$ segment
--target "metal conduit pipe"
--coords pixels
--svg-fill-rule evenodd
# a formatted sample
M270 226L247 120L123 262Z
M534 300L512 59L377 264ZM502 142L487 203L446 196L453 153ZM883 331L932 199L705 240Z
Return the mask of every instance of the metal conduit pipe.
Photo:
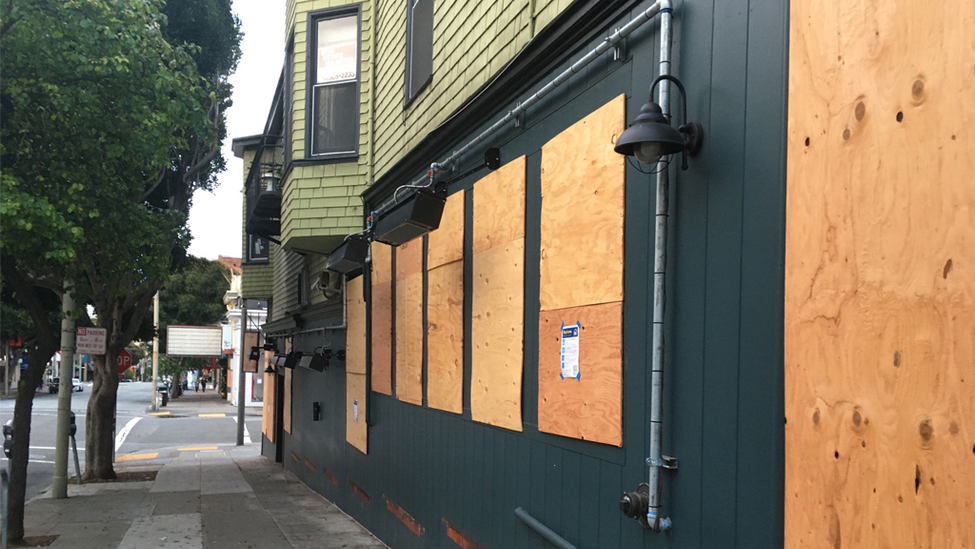
M514 510L514 514L527 525L552 544L561 549L577 549L577 547L570 543L533 517L522 508L519 507Z
M370 218L374 218L396 205L400 190L425 188L431 185L436 174L450 169L456 161L482 143L489 137L522 114L529 108L554 90L620 41L654 17L664 9L671 9L671 0L658 0L644 11L637 14L629 23L618 29L614 33L543 87L460 149L454 152L444 160L432 163L427 175L397 189L391 198L376 208L371 213ZM661 93L668 88L661 83Z
M669 169L663 168L658 171L656 185L656 203L654 248L651 383L650 455L647 461L649 468L649 501L647 519L651 529L656 532L669 530L672 525L670 518L660 516L661 500L660 472L666 466L661 456L662 438L662 397L664 354L664 322L666 306L666 286L669 180ZM669 75L671 70L672 0L660 0L661 8L660 51L659 75ZM659 83L658 103L664 115L669 115L670 82L664 80Z

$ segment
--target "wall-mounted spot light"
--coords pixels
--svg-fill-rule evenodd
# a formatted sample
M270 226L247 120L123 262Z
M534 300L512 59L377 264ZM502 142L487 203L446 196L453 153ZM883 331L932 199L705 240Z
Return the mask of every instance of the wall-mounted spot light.
M293 351L284 356L283 364L279 364L288 369L294 369L302 357L302 353Z
M254 346L250 348L248 359L252 361L257 361L259 358L260 347Z
M330 252L325 269L342 274L347 274L361 268L365 264L369 249L369 242L362 235L349 235L342 243Z
M682 84L677 78L669 75L662 75L655 79L650 90L651 100L642 106L640 114L631 126L624 131L618 139L614 150L619 154L636 157L641 163L654 164L661 158L678 152L682 152L682 169L687 170L686 156L694 156L700 150L703 139L703 128L699 123L686 121L686 95ZM669 115L663 114L659 105L652 101L654 89L661 80L673 82L680 91L682 98L682 125L675 129L671 124Z
M376 220L373 239L393 246L398 246L425 234L438 229L447 197L422 188L411 196L399 203Z
M302 356L299 362L299 367L307 368L318 372L322 372L328 368L332 352L330 349L323 349L319 348L312 354Z

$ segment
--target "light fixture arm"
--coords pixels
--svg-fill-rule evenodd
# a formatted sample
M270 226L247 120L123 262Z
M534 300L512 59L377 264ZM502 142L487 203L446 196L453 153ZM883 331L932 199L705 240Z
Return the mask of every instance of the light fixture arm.
M649 100L653 103L653 96L655 88L661 81L665 80L674 83L680 91L682 98L682 115L681 122L685 124L687 120L686 109L686 92L680 80L671 75L665 74L657 77L650 86L650 96ZM671 118L670 112L663 113L666 117Z

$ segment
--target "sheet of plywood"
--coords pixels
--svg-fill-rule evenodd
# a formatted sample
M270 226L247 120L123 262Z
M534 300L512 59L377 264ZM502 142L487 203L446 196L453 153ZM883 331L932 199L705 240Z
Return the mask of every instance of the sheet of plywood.
M285 368L284 372L283 411L283 427L284 431L290 434L292 431L292 369Z
M352 373L347 371L346 376L347 389L346 393L346 437L348 442L363 453L367 453L366 395L366 378L365 374Z
M539 322L538 411L538 427L540 431L585 440L618 446L622 446L622 302L604 304L541 312ZM563 323L568 327L579 323L579 379L561 379L561 330Z
M392 260L391 262L392 251L392 247L377 241L370 243L372 269L371 278L373 285L381 284L391 282L392 278Z
M396 247L395 257L396 259L396 276L397 280L415 274L422 272L423 266L423 245L424 239L418 238Z
M565 130L543 146L541 174L542 196L540 274L540 302L542 311L621 301L623 297L623 243L625 158L613 150L618 135L623 131L625 122L625 97L621 95Z
M463 390L464 276L463 261L455 261L430 270L428 274L427 334L428 347L427 398L428 406L456 413L463 413Z
M524 239L516 240L473 255L472 332L471 412L473 420L517 431L522 431L521 396L524 349Z
M465 211L465 193L461 191L448 196L439 228L429 234L428 251L428 269L433 269L441 265L463 259Z
M522 155L476 182L473 191L473 253L476 254L524 237L525 233L525 195L526 187L525 180L526 160Z
M396 329L395 333L396 351L396 397L401 400L422 406L423 398L422 376L423 344L423 274L419 271L401 277L400 266L404 266L404 272L412 271L412 265L406 262L400 263L400 254L397 250L396 309ZM422 264L422 254L419 254L419 263ZM421 243L420 239L410 244Z
M975 224L975 27L975 2L951 0L922 8L905 0L862 0L834 3L800 0L791 2L789 89L784 360L786 431L785 548L814 547L975 547Z
M276 419L275 414L276 384L278 377L276 373L264 373L264 396L262 404L262 432L272 444L275 440L275 423ZM266 360L273 358L273 352L268 352L271 357Z
M372 328L371 333L372 355L371 390L377 392L388 395L392 395L392 282L387 282L373 286L371 297L371 316Z
M255 332L246 332L244 336L243 354L242 359L244 364L243 371L247 373L258 373L258 360L250 360L250 351L252 348L257 346L258 338L258 334Z
M346 363L347 372L366 374L366 315L365 302L363 296L363 278L361 276L346 282L347 320Z

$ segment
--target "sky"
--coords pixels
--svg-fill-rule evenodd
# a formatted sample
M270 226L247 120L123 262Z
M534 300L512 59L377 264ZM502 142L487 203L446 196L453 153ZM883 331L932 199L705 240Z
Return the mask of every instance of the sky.
M227 112L228 137L223 144L223 154L227 161L227 170L217 176L219 184L213 193L201 191L195 193L189 219L189 224L193 238L188 252L194 256L216 259L219 254L228 257L242 257L242 210L243 160L234 157L231 147L232 139L262 133L280 72L283 65L285 44L284 39L285 0L233 0L233 10L240 19L244 35L241 46L243 54L235 74L229 78L233 88L233 105Z

